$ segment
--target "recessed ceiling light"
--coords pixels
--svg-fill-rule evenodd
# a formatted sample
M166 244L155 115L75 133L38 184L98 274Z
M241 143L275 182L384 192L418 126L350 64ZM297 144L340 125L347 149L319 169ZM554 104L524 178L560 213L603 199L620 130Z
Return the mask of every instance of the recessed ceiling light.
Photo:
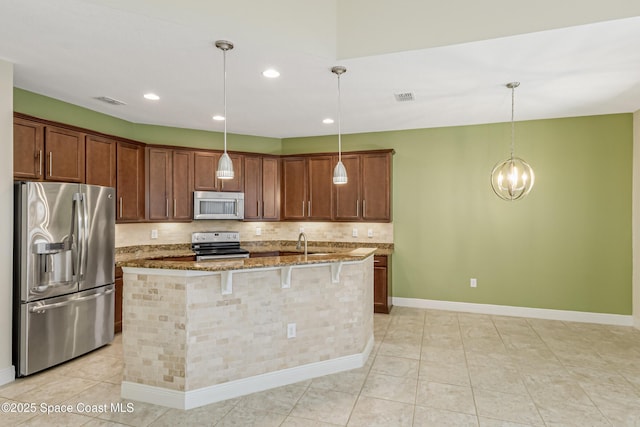
M273 69L268 69L264 71L263 70L262 75L265 77L272 78L276 78L280 76L280 74L277 70Z
M159 100L160 98L159 96L153 93L146 93L148 94L144 94L144 98L150 100Z
M325 124L333 124L334 122L334 120L330 118L326 118L321 121Z
M213 120L219 121L223 121L226 119L223 116L219 115L215 115L211 118L213 118Z

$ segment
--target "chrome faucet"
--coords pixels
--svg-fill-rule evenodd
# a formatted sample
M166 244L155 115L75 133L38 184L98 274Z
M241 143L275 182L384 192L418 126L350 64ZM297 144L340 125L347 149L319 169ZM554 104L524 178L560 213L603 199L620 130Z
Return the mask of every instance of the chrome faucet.
M299 250L301 249L301 240L304 240L304 255L307 256L307 237L305 233L303 232L301 232L298 237L297 246L296 244L296 249Z

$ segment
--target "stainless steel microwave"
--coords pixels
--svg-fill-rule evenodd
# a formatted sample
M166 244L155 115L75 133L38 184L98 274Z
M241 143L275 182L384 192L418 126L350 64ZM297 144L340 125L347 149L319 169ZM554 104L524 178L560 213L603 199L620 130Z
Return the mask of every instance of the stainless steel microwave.
M194 191L194 220L208 220L215 219L240 220L244 220L244 193L238 192L220 192Z

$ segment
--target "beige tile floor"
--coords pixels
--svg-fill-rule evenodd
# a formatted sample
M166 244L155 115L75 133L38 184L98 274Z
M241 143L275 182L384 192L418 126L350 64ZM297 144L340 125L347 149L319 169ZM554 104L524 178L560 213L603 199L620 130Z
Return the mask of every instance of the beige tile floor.
M121 426L283 426L287 427L328 426L483 426L640 426L640 332L634 328L402 308L395 307L390 315L375 315L375 349L364 368L324 377L187 411L176 410L138 402L123 401L119 396L122 368L120 336L111 345L63 365L1 387L0 403L15 402L37 403L36 413L0 413L0 425ZM97 412L40 414L40 403L77 406L132 402L132 413Z

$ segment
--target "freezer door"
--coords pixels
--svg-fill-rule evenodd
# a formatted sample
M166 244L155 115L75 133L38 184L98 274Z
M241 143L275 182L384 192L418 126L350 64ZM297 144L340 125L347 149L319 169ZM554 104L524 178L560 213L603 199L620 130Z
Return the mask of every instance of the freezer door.
M78 197L79 185L67 183L24 182L16 184L15 217L15 245L14 251L16 274L16 290L23 302L37 300L76 292L78 288L75 272L77 266L74 215Z
M67 296L53 298L25 304L21 304L18 340L19 356L15 361L18 376L29 375L91 351L112 341L114 336L114 286L110 285Z
M84 227L79 245L80 264L79 289L83 290L114 283L115 247L115 188L87 185L82 185L83 202L80 211L80 226Z

